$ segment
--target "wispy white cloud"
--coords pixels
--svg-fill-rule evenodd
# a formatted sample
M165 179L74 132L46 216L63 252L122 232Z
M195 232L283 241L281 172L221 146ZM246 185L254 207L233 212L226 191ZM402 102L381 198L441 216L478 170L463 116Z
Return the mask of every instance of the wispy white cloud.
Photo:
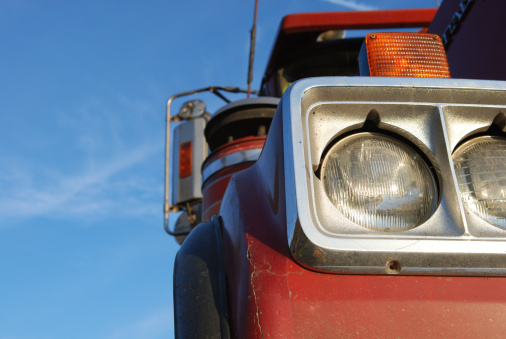
M19 150L15 153L0 154L0 226L5 226L6 220L28 218L42 216L52 218L75 217L93 219L98 217L119 214L132 216L158 212L162 186L162 178L155 175L162 172L163 137L162 130L158 126L163 124L163 112L157 115L151 100L127 97L123 95L112 95L106 100L94 97L71 110L59 109L55 112L53 129L34 135L23 136L36 148Z
M170 337L173 333L172 321L173 315L173 310L160 310L135 321L113 331L111 335L106 338L111 339L117 339L140 338L149 339Z
M50 176L44 174L44 169L39 169L40 175L16 172L10 179L14 180L13 185L8 194L4 191L0 197L0 215L4 218L12 217L57 216L65 217L71 215L77 216L99 214L107 211L126 214L136 214L142 211L144 213L154 208L145 206L151 196L157 193L155 187L160 183L131 175L123 175L122 173L137 165L145 162L155 154L160 153L163 145L144 144L126 152L120 153L109 160L94 164L92 168L85 171L67 175L54 173ZM39 179L27 178L34 175ZM141 200L148 195L148 199Z
M378 7L364 4L353 0L321 0L334 4L339 5L346 8L354 10L373 10L378 9Z

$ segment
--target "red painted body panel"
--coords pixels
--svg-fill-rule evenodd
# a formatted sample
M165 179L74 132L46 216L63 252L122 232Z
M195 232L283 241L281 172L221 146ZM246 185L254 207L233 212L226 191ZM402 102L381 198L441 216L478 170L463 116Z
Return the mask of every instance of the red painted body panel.
M286 221L281 114L276 114L261 157L255 165L234 176L224 197L221 209L232 334L240 338L278 337L301 338L374 337L503 337L506 332L506 278L460 277L344 275L318 273L305 269L294 262L289 251L286 230Z
M414 27L425 27L430 24L438 8L427 8L425 9L380 10L372 11L325 12L304 13L294 14L285 16L282 22L280 30L286 34L290 34L302 32L348 29L385 28Z
M221 201L232 175L245 169L251 166L254 162L244 162L224 168L214 173L207 179L202 188L203 196L203 221L209 220L213 215L217 215L221 205ZM203 169L216 160L228 155L250 149L262 149L266 139L265 135L260 137L246 137L226 144L216 149L206 160L203 165Z
M222 198L227 188L232 175L241 171L249 167L254 163L251 162L247 162L231 166L217 172L207 180L203 187L203 221L207 221L211 219L212 216L218 214L221 206Z

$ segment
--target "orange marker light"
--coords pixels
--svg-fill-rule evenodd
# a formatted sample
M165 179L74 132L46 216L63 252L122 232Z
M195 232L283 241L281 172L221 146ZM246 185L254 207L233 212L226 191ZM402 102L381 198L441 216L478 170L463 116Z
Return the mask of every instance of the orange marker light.
M192 142L190 141L188 142L183 143L180 145L179 158L179 177L181 178L185 178L191 176L192 172L192 160L193 156L192 151Z
M371 33L366 36L365 41L359 56L361 75L393 77L406 77L447 78L451 77L445 50L441 40L439 36L434 34L418 33ZM363 74L368 71L370 74Z

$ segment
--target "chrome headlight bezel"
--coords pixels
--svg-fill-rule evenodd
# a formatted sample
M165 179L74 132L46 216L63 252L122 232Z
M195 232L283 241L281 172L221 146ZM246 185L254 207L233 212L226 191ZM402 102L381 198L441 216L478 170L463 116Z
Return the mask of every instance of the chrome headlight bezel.
M317 78L301 80L289 88L283 98L283 127L285 158L285 183L288 242L293 256L300 264L316 270L344 273L389 274L506 275L505 261L506 232L469 216L462 203L452 162L452 152L460 141L472 134L485 131L499 114L506 111L506 86L504 82L438 79L376 78ZM323 152L333 140L345 134L363 129L368 122L373 122L378 128L413 143L427 158L433 167L439 186L438 206L433 215L417 227L403 232L384 233L366 229L345 217L330 203L316 174Z

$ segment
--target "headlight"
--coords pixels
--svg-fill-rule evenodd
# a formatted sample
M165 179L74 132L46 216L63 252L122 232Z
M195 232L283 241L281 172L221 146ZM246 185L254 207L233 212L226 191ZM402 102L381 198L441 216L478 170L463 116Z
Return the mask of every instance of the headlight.
M473 139L461 145L455 152L453 156L454 164L462 200L467 207L482 219L492 224L501 228L506 229L506 139L497 137L485 136Z
M382 135L367 133L360 133L345 138L336 143L329 151L324 160L322 167L322 180L327 196L340 212L356 223L372 230L388 232L405 231L420 225L432 215L436 207L437 199L437 190L434 178L425 162L417 152L393 138Z

